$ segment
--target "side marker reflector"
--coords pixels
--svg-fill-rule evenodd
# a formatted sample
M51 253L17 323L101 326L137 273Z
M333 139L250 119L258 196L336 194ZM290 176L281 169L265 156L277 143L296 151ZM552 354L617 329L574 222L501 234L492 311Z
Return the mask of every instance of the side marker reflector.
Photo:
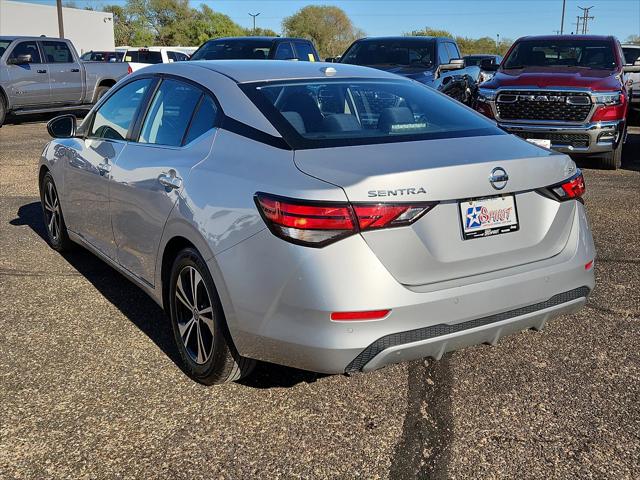
M331 320L338 321L349 321L372 320L381 319L385 317L391 312L390 308L385 310L364 311L350 312L331 312Z
M585 270L590 270L593 266L594 261L592 260L590 261L589 262L585 264Z

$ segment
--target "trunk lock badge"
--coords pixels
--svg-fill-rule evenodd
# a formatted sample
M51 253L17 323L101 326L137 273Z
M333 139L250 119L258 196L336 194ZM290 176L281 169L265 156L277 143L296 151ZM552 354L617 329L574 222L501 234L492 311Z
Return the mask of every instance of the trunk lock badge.
M489 176L489 181L493 188L497 190L501 190L505 188L509 179L508 175L504 169L500 167L495 167L491 172Z

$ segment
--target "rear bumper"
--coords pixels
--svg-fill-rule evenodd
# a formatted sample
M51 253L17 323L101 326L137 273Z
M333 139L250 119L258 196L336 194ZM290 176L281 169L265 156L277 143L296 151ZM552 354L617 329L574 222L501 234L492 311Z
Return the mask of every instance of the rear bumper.
M610 152L616 148L621 138L621 134L624 129L624 121L611 121L609 122L597 122L574 126L562 125L536 125L521 123L499 122L499 126L510 133L526 138L532 138L551 139L551 149L570 154L594 154ZM584 142L588 142L585 146Z
M586 270L584 266L596 256L583 205L576 202L575 215L567 245L558 255L545 260L449 282L445 285L409 287L399 283L380 262L361 236L354 235L322 249L312 249L286 243L265 230L211 259L210 268L218 285L231 335L239 352L247 357L324 373L340 373L357 370L372 370L389 364L426 356L438 358L445 352L468 345L487 342L494 343L502 336L527 328L541 328L547 320L580 307L595 284L593 268ZM376 310L391 309L391 313L381 320L361 321L331 321L330 312Z

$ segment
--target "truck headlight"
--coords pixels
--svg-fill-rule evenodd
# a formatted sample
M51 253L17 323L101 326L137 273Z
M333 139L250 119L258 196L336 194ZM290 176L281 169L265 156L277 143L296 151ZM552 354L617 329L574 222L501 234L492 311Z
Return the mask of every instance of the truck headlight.
M616 105L622 103L621 92L603 92L601 93L594 93L593 95L596 103L604 105Z

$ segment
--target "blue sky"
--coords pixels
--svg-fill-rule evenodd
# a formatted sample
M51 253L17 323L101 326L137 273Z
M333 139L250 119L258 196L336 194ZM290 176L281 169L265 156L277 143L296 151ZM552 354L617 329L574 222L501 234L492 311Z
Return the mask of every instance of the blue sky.
M356 26L364 30L368 36L387 35L396 35L426 26L448 30L455 34L474 37L487 36L494 38L498 34L503 38L515 38L529 34L551 34L560 27L562 0L345 0L339 1L261 0L191 0L192 7L205 3L215 10L227 14L235 21L248 28L253 23L248 13L259 13L256 25L280 31L282 19L308 4L335 5L345 10ZM576 17L580 12L577 6L594 6L590 14L596 18L589 23L589 34L613 34L623 40L630 35L640 35L640 0L566 0L565 32L569 33L575 30ZM124 0L74 0L79 7L88 4L96 7L111 3L124 3ZM29 0L39 3L55 3L55 0Z

